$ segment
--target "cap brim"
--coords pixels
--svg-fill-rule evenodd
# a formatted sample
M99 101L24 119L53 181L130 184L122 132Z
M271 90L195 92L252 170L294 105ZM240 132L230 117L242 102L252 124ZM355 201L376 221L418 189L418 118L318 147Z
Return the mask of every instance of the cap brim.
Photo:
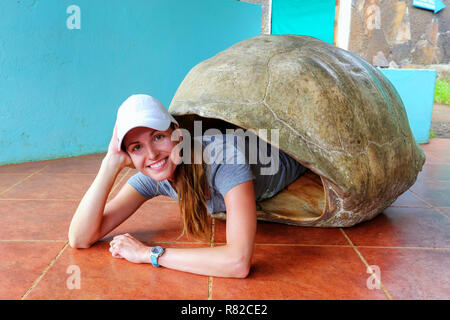
M161 131L164 131L168 129L172 121L169 119L144 119L146 120L136 121L131 122L133 123L125 124L123 128L123 131L119 134L118 132L118 151L122 150L121 149L122 143L125 136L129 131L135 128L140 127L145 127Z

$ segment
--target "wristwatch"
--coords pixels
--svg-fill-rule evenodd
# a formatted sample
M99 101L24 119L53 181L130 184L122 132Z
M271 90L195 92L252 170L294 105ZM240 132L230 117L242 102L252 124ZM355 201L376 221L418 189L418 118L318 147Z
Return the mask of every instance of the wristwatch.
M156 247L152 247L150 256L151 260L153 266L157 267L161 267L160 266L158 263L158 259L164 252L164 248L163 248L160 246L154 246Z

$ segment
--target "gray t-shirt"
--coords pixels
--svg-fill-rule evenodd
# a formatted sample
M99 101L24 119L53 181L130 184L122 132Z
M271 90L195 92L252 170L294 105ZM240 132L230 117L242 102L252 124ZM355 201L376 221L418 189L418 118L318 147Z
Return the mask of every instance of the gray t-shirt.
M206 173L211 197L207 202L209 213L226 211L224 199L226 193L235 186L247 181L253 180L255 200L260 201L272 197L304 173L307 169L281 150L271 146L255 135L253 140L248 137L243 139L235 134L222 134L196 137L198 143L202 142L204 147L203 158L206 165ZM150 199L158 195L165 195L177 200L177 193L168 180L156 181L140 172L129 178L128 183L143 196Z

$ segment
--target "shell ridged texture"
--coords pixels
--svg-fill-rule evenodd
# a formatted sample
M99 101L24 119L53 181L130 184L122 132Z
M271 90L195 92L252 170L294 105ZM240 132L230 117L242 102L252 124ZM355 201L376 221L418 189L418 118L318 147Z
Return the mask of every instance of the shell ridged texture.
M220 119L246 129L279 129L279 147L321 178L325 202L322 214L314 219L296 219L279 217L272 220L291 224L330 227L349 226L372 218L388 206L414 183L425 160L424 153L413 137L403 103L392 84L372 65L356 55L311 37L292 35L264 35L242 41L195 66L187 75L178 89L168 110L176 117L193 114L206 118ZM271 220L269 213L266 220Z

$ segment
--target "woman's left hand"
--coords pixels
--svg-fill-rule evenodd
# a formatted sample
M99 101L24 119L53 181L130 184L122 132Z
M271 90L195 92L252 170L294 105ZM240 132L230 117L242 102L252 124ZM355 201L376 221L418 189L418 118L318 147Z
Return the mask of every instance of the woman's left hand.
M111 252L113 257L118 258L123 258L131 262L136 263L150 263L150 247L147 246L127 233L122 235L115 236L110 243L110 247L109 251Z

